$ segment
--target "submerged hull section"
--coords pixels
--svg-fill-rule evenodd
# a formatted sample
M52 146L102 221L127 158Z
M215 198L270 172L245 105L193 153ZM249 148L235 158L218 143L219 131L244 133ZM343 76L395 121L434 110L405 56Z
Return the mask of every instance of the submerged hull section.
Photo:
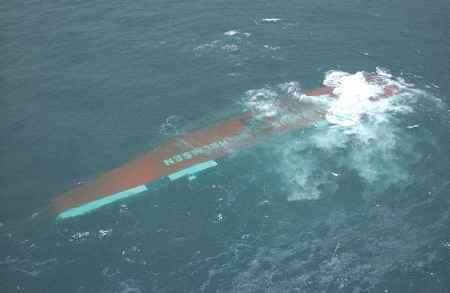
M76 217L117 201L139 194L164 181L171 181L188 176L192 176L217 165L216 159L223 157L236 150L250 146L266 138L292 130L308 127L323 120L326 112L316 104L309 102L289 101L279 106L285 110L282 116L278 115L270 117L256 118L255 113L247 112L227 120L221 121L211 126L188 133L168 140L151 151L140 156L118 168L102 174L93 181L73 189L51 200L51 209L58 219ZM309 96L333 96L333 87L324 87L305 93ZM382 97L392 96L398 91L394 88L386 88Z
M223 156L229 151L229 147L223 140L240 134L245 126L239 116L238 118L225 121L204 129L195 131L189 134L172 139L160 145L153 150L140 156L120 167L100 175L96 180L75 188L53 199L51 205L53 211L61 218L76 216L109 203L111 201L105 201L104 197L114 197L118 200L137 194L133 191L145 191L146 188L135 189L141 186L151 183L184 169ZM103 200L97 205L85 206L85 209L78 209L82 206L98 200ZM75 208L78 212L68 211ZM130 191L125 194L117 194L126 191Z

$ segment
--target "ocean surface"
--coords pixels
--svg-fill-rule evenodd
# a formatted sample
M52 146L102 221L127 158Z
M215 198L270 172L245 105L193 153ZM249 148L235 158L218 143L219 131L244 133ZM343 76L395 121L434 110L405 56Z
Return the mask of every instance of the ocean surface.
M0 10L0 292L136 293L148 292L450 292L450 1L413 0L219 1L142 0L74 1L2 1ZM255 147L240 151L220 160L218 166L192 180L181 180L72 220L56 222L47 210L51 198L152 148L164 139L256 107L268 115L277 110L274 101L287 96L301 98L304 91L344 78L338 100L325 102L330 110L325 125L277 136ZM362 72L377 72L403 89L399 95L379 103L369 103L363 94L378 90L361 81Z

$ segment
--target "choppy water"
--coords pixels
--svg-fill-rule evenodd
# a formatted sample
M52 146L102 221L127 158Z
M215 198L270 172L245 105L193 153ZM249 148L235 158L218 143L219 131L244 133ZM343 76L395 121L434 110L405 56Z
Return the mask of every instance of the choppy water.
M0 282L3 292L450 292L450 111L450 26L448 1L319 1L203 1L192 3L188 1L36 1L0 3L0 131L1 135L0 176ZM305 100L304 90L339 80L339 99L320 101L329 111L326 124L274 138L258 146L235 154L219 162L220 166L192 181L182 181L74 220L56 224L44 215L49 198L144 151L162 139L237 112L256 109L266 115L279 115L276 101L287 96ZM367 97L378 90L361 81L358 71L379 71L404 90L394 98L369 104Z

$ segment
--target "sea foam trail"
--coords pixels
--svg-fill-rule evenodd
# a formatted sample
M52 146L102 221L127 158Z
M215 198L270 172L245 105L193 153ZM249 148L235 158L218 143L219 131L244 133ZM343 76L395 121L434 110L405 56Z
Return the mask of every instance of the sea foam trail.
M384 86L391 85L404 90L407 88L407 84L394 80L392 76L379 69L377 71L378 80L374 81L367 81L365 72L359 72L352 74L340 71L329 71L326 75L323 84L326 86L330 86L334 87L333 93L337 98L329 100L329 105L328 112L326 116L328 122L343 126L354 126L361 124L360 120L363 116L367 115L372 118L383 119L387 118L385 114L389 112L398 112L411 110L408 106L399 104L397 96L378 99L377 97L383 94Z
M324 77L323 85L335 87L332 95L318 97L304 95L298 83L285 83L274 87L248 91L244 101L244 106L261 117L271 117L277 115L282 119L285 114L280 106L279 99L296 99L315 104L326 111L324 123L312 131L295 133L270 148L270 153L275 157L276 169L280 174L288 195L288 200L318 199L323 193L335 193L339 188L339 183L346 177L357 175L367 190L383 190L394 184L408 181L408 167L417 157L413 150L414 141L410 134L398 128L402 115L413 112L410 102L413 98L410 86L401 80L395 78L381 69L377 69L377 78L370 81L367 80L367 73L362 72L350 73L342 71L328 71ZM400 89L402 93L386 98L379 98L385 85L391 85Z
M327 110L326 117L328 124L321 128L311 132L305 137L296 140L280 150L283 164L280 170L288 184L289 190L288 200L316 199L325 193L335 193L339 188L339 182L354 180L349 178L356 174L365 190L370 192L383 190L393 185L407 182L409 178L408 171L409 164L413 162L415 158L409 134L399 130L398 122L402 114L410 113L413 109L408 105L408 86L380 69L376 71L381 80L377 82L368 82L363 72L351 73L340 71L328 71L322 84L334 87L333 93L336 97L320 100ZM376 99L383 93L383 86L387 84L392 84L401 89L405 93L387 98ZM300 151L300 155L292 159Z

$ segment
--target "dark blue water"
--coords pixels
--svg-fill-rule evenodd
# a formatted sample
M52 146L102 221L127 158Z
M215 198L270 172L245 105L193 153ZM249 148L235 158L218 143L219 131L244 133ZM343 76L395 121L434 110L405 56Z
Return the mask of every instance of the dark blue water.
M0 283L3 292L450 292L450 111L450 26L448 1L325 1L155 1L5 1L0 2L0 187ZM56 223L45 214L51 197L124 162L168 137L244 110L252 89L263 95L273 91L281 95L287 82L301 90L320 86L328 70L375 72L376 67L385 68L393 77L411 84L399 104L409 110L390 109L381 116L387 120L344 131L331 127L301 131L274 138L257 147L240 152L219 162L220 166L192 181L183 180L74 220Z

